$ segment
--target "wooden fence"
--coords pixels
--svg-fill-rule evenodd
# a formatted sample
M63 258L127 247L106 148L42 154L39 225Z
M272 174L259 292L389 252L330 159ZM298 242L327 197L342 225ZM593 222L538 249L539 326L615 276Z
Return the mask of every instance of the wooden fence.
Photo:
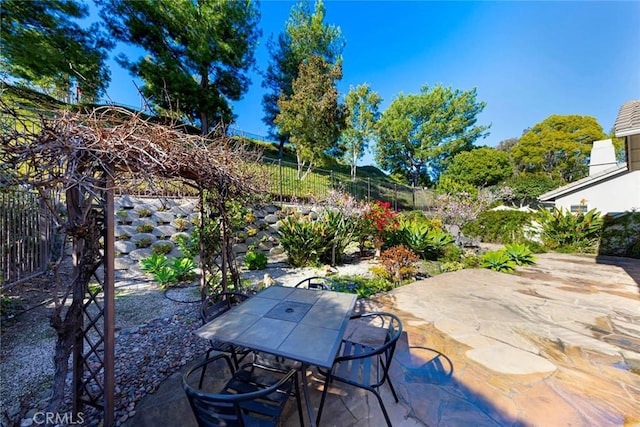
M1 189L0 194L0 287L5 288L43 273L52 257L54 240L54 229L52 216L37 194L18 189Z

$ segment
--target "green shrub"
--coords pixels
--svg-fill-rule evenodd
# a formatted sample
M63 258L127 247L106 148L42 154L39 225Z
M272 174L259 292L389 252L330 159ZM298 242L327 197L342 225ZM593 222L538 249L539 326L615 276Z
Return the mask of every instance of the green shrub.
M534 213L511 210L497 210L495 211L485 211L480 213L477 219L466 224L461 228L464 235L478 239L484 242L499 243L504 244L518 242L523 242L527 239L526 234L526 230L531 226L531 222L535 217Z
M442 255L439 259L439 261L444 262L457 262L461 261L465 254L463 249L454 244L450 244L445 247Z
M603 219L598 211L593 209L585 213L573 213L565 209L561 208L550 211L543 209L538 210L538 219L542 227L541 238L545 245L550 248L562 252L593 252L596 247L603 229Z
M199 254L200 249L199 246L199 234L195 229L189 236L183 235L177 235L173 236L171 240L175 242L183 256L184 257L192 259Z
M334 265L341 262L347 245L355 240L355 220L338 211L327 209L320 213L317 219L313 220L306 216L290 215L281 220L281 225L278 230L278 236L281 244L287 254L289 264L294 267L299 267L308 265L329 264Z
M504 250L500 250L496 251L489 251L484 254L481 259L481 266L495 271L502 272L510 272L514 271L515 267L515 263Z
M332 278L336 284L333 290L346 293L354 293L358 295L358 298L365 298L375 294L388 291L394 288L394 284L388 280L380 277L368 278L360 276L337 276L339 277Z
M173 249L174 245L168 242L164 242L166 243L157 243L152 246L152 253L155 254L166 254L170 253Z
M517 265L528 265L535 264L535 258L529 248L525 244L521 244L513 243L515 244L506 245L504 250L511 260Z
M139 217L142 218L146 217L150 217L152 213L150 209L140 209L136 211Z
M192 259L187 258L183 257L184 258L175 258L172 264L169 264L170 268L175 272L177 282L183 282L191 280L195 277L195 269L196 267Z
M151 224L147 223L145 223L137 226L136 229L139 233L148 233L152 231L155 227Z
M163 267L167 265L169 259L163 254L155 253L151 256L140 260L141 270L146 273L153 274L158 271Z
M165 289L171 283L177 282L177 276L175 271L169 266L163 266L163 267L154 273L153 272L153 277L160 285L160 289Z
M280 243L287 254L288 262L292 267L301 267L314 263L318 263L319 256L318 252L322 244L322 239L319 228L316 223L300 217L296 215L290 215L281 220L281 225L278 230L278 235Z
M126 224L128 221L128 213L126 210L122 209L116 212L116 217L117 215L118 221L122 224Z
M402 281L414 276L417 272L416 262L419 261L419 257L413 252L405 247L401 245L389 248L382 252L379 259L379 263L383 266L391 278L397 283L401 283Z
M189 227L190 224L189 221L182 218L177 218L175 221L175 227L177 231L181 232L186 231Z
M260 252L252 251L248 251L245 256L245 260L244 265L250 270L262 270L266 268L268 262L268 258L264 253Z
M452 261L448 262L444 262L440 264L440 271L444 273L445 272L451 272L461 270L465 268L465 267L464 263L456 261Z
M606 255L623 256L635 258L640 258L640 212L631 211L615 215L606 215L604 218L603 231L601 237L599 249L599 254Z

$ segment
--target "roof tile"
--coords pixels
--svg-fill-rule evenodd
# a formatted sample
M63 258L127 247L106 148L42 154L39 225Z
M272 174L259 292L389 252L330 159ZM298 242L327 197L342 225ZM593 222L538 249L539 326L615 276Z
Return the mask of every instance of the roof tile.
M625 136L633 134L640 134L640 100L628 101L621 107L614 126L616 138L617 137Z

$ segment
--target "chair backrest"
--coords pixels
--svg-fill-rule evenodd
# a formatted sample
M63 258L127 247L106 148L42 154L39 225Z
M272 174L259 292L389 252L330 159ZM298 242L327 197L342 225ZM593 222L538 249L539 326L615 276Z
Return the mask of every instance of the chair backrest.
M199 426L210 427L242 427L246 425L257 426L267 426L276 425L294 385L296 372L294 368L270 386L264 386L249 380L245 381L245 376L248 380L251 375L233 375L234 371L229 357L223 354L219 354L192 367L183 375L182 384L194 414ZM227 377L228 381L224 387L217 393L206 392L191 385L191 376L206 365L216 362L219 359L224 359L232 375ZM222 373L225 369L216 369L215 372Z
M238 305L250 297L245 294L234 292L221 292L219 293L211 294L202 302L200 313L203 324L208 322L224 313L232 307Z
M348 351L334 360L336 363L359 359L372 358L378 358L382 361L383 375L377 386L385 382L393 357L397 343L402 333L403 329L401 320L395 314L384 312L370 312L366 313L362 313L351 316L352 320L359 319L368 320L376 327L382 328L385 332L385 338L383 343L374 346L369 344L365 346L357 346L358 350L351 353ZM347 342L346 346L355 344Z
M331 290L336 286L336 282L331 279L327 277L317 276L312 276L314 277L309 277L302 280L295 285L296 288L302 288L320 290Z

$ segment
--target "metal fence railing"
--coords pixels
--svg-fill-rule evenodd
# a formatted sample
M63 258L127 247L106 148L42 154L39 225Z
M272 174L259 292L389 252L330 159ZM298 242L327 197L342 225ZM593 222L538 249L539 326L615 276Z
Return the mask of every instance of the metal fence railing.
M359 201L373 201L377 200L390 203L395 210L431 210L434 206L435 199L432 191L400 184L367 177L358 177L354 179L330 170L314 168L304 179L298 179L297 164L278 160L265 159L264 163L267 168L270 179L270 192L275 200L283 202L294 200L304 201L312 199L320 200L327 197L329 191L339 190L350 194Z
M54 226L51 213L46 207L38 194L18 189L3 189L0 193L0 285L4 287L33 277L45 271L52 256L54 241Z

